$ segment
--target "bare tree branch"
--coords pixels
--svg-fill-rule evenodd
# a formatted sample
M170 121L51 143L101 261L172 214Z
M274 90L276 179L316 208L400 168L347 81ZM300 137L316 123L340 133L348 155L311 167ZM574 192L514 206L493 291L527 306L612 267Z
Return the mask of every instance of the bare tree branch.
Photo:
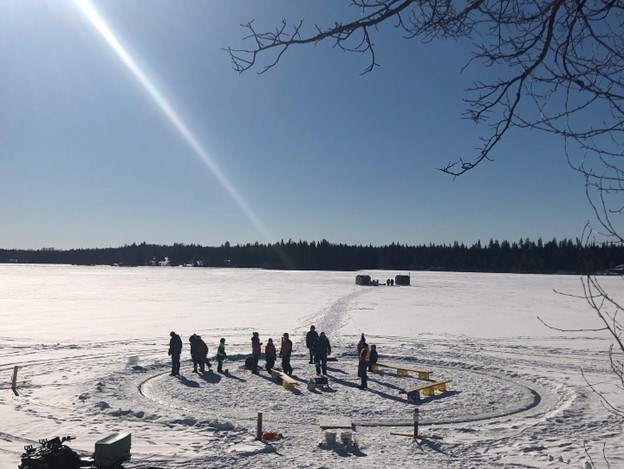
M467 92L465 117L486 126L475 154L453 158L439 170L455 177L466 173L484 161L493 159L495 149L512 128L540 130L562 136L567 149L572 146L584 157L573 167L589 176L588 185L605 193L615 188L605 183L618 182L617 190L622 190L622 159L624 155L624 2L616 0L350 0L356 12L352 20L325 26L314 25L310 32L304 30L304 20L291 24L284 20L273 31L258 32L251 21L241 26L249 32L243 39L251 42L251 48L227 48L234 69L241 73L257 67L262 74L277 65L291 47L328 42L342 52L363 53L370 58L362 73L371 73L378 66L373 37L384 24L392 25L407 40L417 39L424 44L443 38L465 39L475 46L473 56L467 60L466 66L482 65L493 69L490 76L498 77L492 81L475 83ZM268 60L259 66L258 61L266 56ZM595 209L603 215L599 202ZM613 235L614 227L606 229Z
M566 329L554 327L543 320L538 316L537 317L537 318L543 325L552 330L569 333L576 332L599 332L606 331L609 329L606 327L597 328L581 329L576 328L572 329Z

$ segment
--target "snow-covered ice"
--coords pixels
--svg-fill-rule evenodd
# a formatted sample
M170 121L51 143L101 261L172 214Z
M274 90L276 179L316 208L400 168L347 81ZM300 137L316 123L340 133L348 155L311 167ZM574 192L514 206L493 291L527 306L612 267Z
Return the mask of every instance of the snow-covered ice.
M608 412L589 384L622 409L624 394L611 371L608 354L611 338L601 334L557 332L540 324L537 315L557 328L594 328L600 325L582 300L553 292L581 293L579 277L525 275L411 272L411 287L359 287L354 284L355 273L181 268L129 268L23 265L0 265L0 309L3 327L0 336L0 468L17 467L23 446L52 436L75 435L70 447L91 454L95 441L115 431L132 432L132 459L127 468L284 467L426 467L475 468L508 467L568 468L607 467L624 467L623 418ZM449 379L448 393L411 403L400 391L421 382L413 376L401 377L389 371L369 375L369 391L359 391L355 350L361 332L378 347L380 361L433 370L432 379ZM250 351L251 331L258 331L264 344L270 336L278 343L283 332L289 332L294 344L293 373L299 384L294 391L285 391L264 372L256 376L240 367ZM311 323L328 335L337 361L329 363L330 389L309 391L305 385L315 370L307 361L304 337ZM205 338L213 358L220 337L226 337L229 375L192 373L187 338L194 332ZM319 416L348 417L355 424L358 447L319 447L324 435L316 422ZM170 329L181 334L184 344L181 377L171 377L167 352ZM413 409L419 408L422 433L443 438L415 441L390 433L411 433ZM264 430L283 433L284 438L266 443L254 441L257 412L263 412ZM624 296L621 278L600 279L616 299ZM15 365L20 366L16 395L8 385ZM367 272L382 281L401 272Z

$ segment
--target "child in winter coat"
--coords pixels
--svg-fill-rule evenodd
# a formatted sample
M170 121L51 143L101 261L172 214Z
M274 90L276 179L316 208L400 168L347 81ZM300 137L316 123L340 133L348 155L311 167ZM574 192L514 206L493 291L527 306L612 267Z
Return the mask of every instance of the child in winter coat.
M269 338L267 344L265 348L266 366L266 371L270 373L275 364L276 358L276 349L273 343L272 338Z
M378 354L376 350L376 346L377 345L373 344L370 347L370 357L368 371L373 371L372 367L377 364L378 358Z
M218 347L217 356L218 365L217 370L219 373L223 373L223 362L227 356L225 350L225 338L221 338L220 343Z
M367 370L370 360L370 354L368 346L366 343L364 343L359 353L358 360L359 358L358 371L358 375L361 379L361 383L358 388L362 390L367 388Z

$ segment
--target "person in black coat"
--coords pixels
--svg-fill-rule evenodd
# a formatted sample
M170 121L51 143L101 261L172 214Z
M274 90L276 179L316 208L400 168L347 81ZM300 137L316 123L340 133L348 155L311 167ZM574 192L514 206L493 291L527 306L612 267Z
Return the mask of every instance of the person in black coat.
M261 347L262 343L259 338L259 332L253 332L251 340L252 346L252 354L253 360L252 369L252 373L259 374L258 369L258 362L261 355Z
M309 350L309 363L312 364L315 362L315 350L316 344L319 338L319 336L315 329L315 325L311 325L310 329L306 335L306 346Z
M205 371L205 366L206 364L210 367L207 357L208 352L208 348L206 344L199 335L194 334L189 337L192 358L194 367L193 372L197 372L197 368L199 364L201 373Z
M171 356L172 363L172 367L171 376L178 376L180 368L180 357L182 349L182 341L179 335L172 331L170 333L171 340L170 338L168 355Z
M318 340L316 343L314 351L314 355L316 367L316 374L320 375L322 369L322 374L325 375L327 374L327 358L330 353L331 355L331 346L329 341L324 332L321 332Z
M361 379L361 383L358 388L362 390L367 388L367 370L370 360L370 351L365 341L362 346L358 355L359 362L358 365L358 375Z
M372 344L370 347L370 357L368 371L373 371L373 365L376 365L378 360L378 353L376 349L376 345Z
M358 357L361 350L366 343L366 341L364 333L362 333L361 336L361 338L357 345L357 349Z

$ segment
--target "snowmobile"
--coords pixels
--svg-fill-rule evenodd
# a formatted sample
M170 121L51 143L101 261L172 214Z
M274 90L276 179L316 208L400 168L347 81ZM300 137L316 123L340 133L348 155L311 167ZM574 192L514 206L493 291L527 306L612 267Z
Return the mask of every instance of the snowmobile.
M83 457L64 443L75 438L68 436L60 438L56 437L49 440L45 439L39 440L39 446L26 445L17 469L76 469L81 468L104 469L121 469L123 463L130 459L130 434L115 433L95 443L94 457Z

